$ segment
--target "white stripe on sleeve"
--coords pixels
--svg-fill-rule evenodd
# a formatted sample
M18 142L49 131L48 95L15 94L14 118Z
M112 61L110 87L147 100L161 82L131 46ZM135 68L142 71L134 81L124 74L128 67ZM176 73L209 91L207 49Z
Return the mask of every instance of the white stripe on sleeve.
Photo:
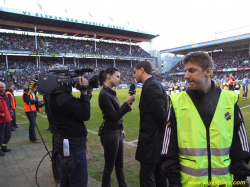
M171 129L168 125L165 130L164 140L163 142L162 153L160 154L167 154L170 141ZM169 123L170 117L170 112L172 108L172 104L171 103L168 114L168 118L167 120Z
M240 113L239 112L239 116L241 123L240 128L238 132L240 139L243 151L245 151L250 152L248 139L246 131L244 122L242 117Z

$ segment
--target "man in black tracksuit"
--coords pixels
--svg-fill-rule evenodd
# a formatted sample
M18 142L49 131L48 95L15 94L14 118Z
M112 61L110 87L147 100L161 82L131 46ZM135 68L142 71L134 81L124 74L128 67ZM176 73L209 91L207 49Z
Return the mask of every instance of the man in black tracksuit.
M139 106L140 112L140 124L138 144L135 159L140 162L140 187L167 187L167 183L160 165L160 161L161 151L164 133L164 130L166 126L167 112L167 106L168 104L167 95L164 89L160 83L152 76L152 67L150 63L146 61L142 61L134 66L134 76L137 82L143 84Z

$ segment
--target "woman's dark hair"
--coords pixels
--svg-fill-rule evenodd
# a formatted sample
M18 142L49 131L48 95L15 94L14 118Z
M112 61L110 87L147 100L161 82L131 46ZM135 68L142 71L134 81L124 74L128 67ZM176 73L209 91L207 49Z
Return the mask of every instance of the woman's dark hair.
M110 74L112 76L115 72L119 72L119 70L113 67L110 67L105 70L100 70L98 76L100 86L103 86L103 84L106 80L107 79L107 75Z

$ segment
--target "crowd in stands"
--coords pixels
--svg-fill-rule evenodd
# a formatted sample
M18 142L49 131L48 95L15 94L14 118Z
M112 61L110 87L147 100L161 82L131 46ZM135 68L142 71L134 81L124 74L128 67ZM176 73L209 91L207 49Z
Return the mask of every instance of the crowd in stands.
M247 67L250 67L249 60L250 62L249 49L245 49L243 50L232 51L226 52L217 52L209 53L209 54L212 58L214 61L215 66L214 68L215 70L227 68ZM169 71L166 73L171 73L184 72L184 66L182 62L180 61Z
M215 71L216 69L231 68L236 68L241 66L242 67L247 66L247 63L242 63L246 60L250 61L249 53L249 49L245 49L243 50L232 51L226 52L220 52L210 53L210 56L213 58L215 66Z
M57 38L41 36L37 36L37 51L43 52L47 51L51 52L66 53L90 54L110 55L121 56L146 57L152 57L139 46L135 45L131 45L131 55L130 52L130 45L126 44L112 43L101 41L96 42L96 50L95 47L95 42L92 40L78 40L67 38ZM28 35L21 35L9 33L0 33L0 50L6 50L29 51L36 51L36 41L34 36Z
M217 76L218 77L216 78L221 80L225 74L228 78L229 76L229 74L232 73L234 78L237 80L238 78L238 80L242 80L244 78L244 74L249 74L250 77L250 71L238 71L234 72L214 72L213 76ZM168 83L171 79L174 83L177 82L179 79L181 82L185 82L184 75L171 75L173 76L167 76L165 79Z
M56 38L41 36L37 36L37 51L46 51L64 53L99 54L102 55L130 56L141 57L151 57L148 53L138 46L131 45L131 55L130 54L130 46L126 44L111 43L100 41L96 43L96 51L95 48L95 42L92 40L79 40L60 38ZM4 81L6 84L13 83L17 88L21 89L25 83L29 83L37 74L46 72L52 65L57 63L62 64L62 58L41 57L39 66L37 67L36 57L20 57L8 56L8 69L14 69L13 72L7 72L5 59L2 55L2 62L0 62L0 81ZM121 83L133 83L133 66L137 61L133 61L132 67L130 61L120 60L116 60L115 66L113 60L107 59L98 59L97 66L95 59L78 59L74 62L74 58L64 58L64 64L68 66L72 70L79 68L89 68L93 69L93 73L85 73L84 76L91 77L102 69L106 69L107 67L116 66L121 72ZM242 50L237 50L225 52L214 52L209 54L213 59L215 63L215 69L214 75L216 75L219 80L225 74L233 73L234 78L241 80L244 74L250 72L248 71L218 72L215 70L228 68L250 67L250 62L249 49L244 49ZM0 33L0 50L34 51L35 50L35 37L30 35L22 35L6 33ZM184 72L184 65L181 60L171 70L165 73L173 73ZM173 76L166 76L166 82L170 81L177 82L177 80L184 82L184 75L177 75ZM161 81L161 77L155 77L160 81Z
M6 71L6 63L4 62L0 63L0 81L7 83L5 84L13 83L16 89L22 89L24 84L27 83L29 84L39 73L46 73L50 67L54 64L62 64L62 58L53 58L47 57L41 58L40 63L37 68L36 57L18 57L8 56L8 68L12 71ZM74 59L70 58L65 58L64 63L71 70L79 68L89 68L93 69L93 72L84 73L85 77L89 78L98 73L101 69L105 69L108 67L114 67L114 61L107 59L98 59L96 64L96 59L77 59L74 64ZM132 61L132 68L130 61L120 60L116 60L115 63L116 68L120 69L121 75L121 84L129 84L134 83L133 74L133 67L138 61ZM232 73L235 78L236 79L242 80L245 73L250 73L250 71L235 71L233 72L214 72L213 76L217 76L218 79L222 79L223 75L227 75L228 78L229 73ZM163 77L165 78L168 83L171 79L174 83L180 80L181 82L185 82L184 75L175 75L173 76L156 76L156 79L161 82Z
M0 81L4 82L6 85L10 83L14 84L16 89L22 89L24 84L27 83L29 84L39 73L46 73L51 66L57 63L62 64L62 58L41 58L40 63L37 68L36 57L13 57L9 56L8 65L9 72L6 71L6 63L4 62L0 63ZM93 69L93 72L84 73L84 77L89 78L96 74L102 69L107 69L107 67L114 67L114 61L106 59L97 59L97 67L95 59L80 59L74 63L74 59L70 58L65 58L64 65L68 66L69 69L72 70L79 68L89 68ZM120 70L121 74L121 79L120 84L130 84L134 82L133 75L133 67L137 61L132 61L132 68L130 61L122 60L115 60L115 67Z
M231 72L232 73L235 79L242 80L244 75L244 74L248 73L249 75L250 71L242 71L222 72L216 72L216 70L221 69L231 68L246 67L250 67L250 62L249 64L250 58L249 53L249 49L245 49L241 50L224 52L217 52L209 53L209 55L213 58L215 66L214 69L214 75L212 76L217 76L218 79L222 79L223 75L227 75L227 78ZM165 73L172 73L185 72L184 69L184 64L180 61L169 71ZM178 79L183 82L185 81L184 79L184 75L174 75L170 76L165 77L168 83L171 79L174 83L178 81Z

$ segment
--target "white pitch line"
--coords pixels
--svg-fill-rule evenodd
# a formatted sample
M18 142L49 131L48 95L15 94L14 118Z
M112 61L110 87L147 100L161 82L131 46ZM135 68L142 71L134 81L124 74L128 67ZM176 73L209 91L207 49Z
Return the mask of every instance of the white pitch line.
M37 113L37 115L47 118L47 116L45 115L43 115L39 113ZM24 108L17 106L16 105L17 108L22 109Z
M133 140L135 141L128 142L124 141L124 143L131 146L135 147L138 145L135 144L133 144L139 140ZM89 130L87 131L93 133L91 134L96 134L97 136L98 133L94 131L86 129ZM48 117L44 115L38 113L37 115L39 115L43 117L47 117L46 118ZM243 109L249 107L250 107L250 105L246 106L239 109ZM17 108L24 109L21 107L17 106ZM25 118L27 117L25 116L21 116ZM17 114L19 114L18 112Z
M30 122L21 122L23 123L18 123L18 125L22 124L26 124Z
M246 106L239 109L243 109L249 107L250 107L250 105Z
M132 146L138 146L132 143L135 141L132 142L128 142L124 141L125 144ZM94 131L86 129L89 130L87 131L93 134L96 134L97 136L98 133Z
M136 141L130 142L123 141L125 142L123 143L133 146L138 146L134 144L132 143ZM97 136L98 133L94 131L86 129L89 130L87 131L93 133L91 134L96 134ZM47 118L47 116L41 114L37 114L39 115ZM22 107L17 106L18 108L23 109ZM25 117L24 115L23 117ZM137 139L137 141L138 141L138 140Z
M87 131L97 135L98 133L94 131L86 129L89 130Z
M131 146L136 147L137 145L131 142L128 142L124 141L124 143Z
M137 140L131 141L131 143L134 143L138 141L138 138Z

